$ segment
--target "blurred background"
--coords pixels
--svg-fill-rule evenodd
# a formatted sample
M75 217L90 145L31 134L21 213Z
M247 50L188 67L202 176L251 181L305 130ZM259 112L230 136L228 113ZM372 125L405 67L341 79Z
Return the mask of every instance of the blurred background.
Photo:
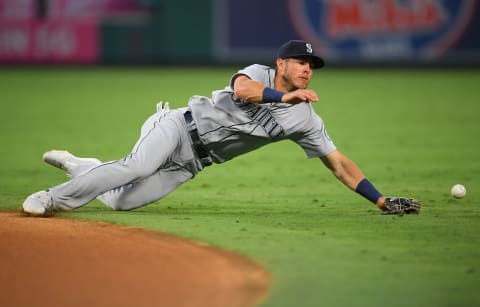
M235 65L255 63L272 64L278 47L285 41L291 39L302 39L310 41L330 66L405 65L432 66L480 66L480 6L473 0L222 0L0 0L0 64L6 65L47 64L78 64L99 65L108 64Z

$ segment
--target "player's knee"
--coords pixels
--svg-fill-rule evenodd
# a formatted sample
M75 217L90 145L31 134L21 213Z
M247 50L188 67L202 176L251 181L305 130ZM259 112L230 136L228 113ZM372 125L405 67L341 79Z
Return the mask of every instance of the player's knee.
M154 169L146 167L141 167L139 168L135 168L134 171L135 173L137 178L145 178L153 174L156 170L157 169Z
M144 163L142 162L129 159L125 166L133 173L136 178L144 178L149 176L155 172L158 168L157 166L154 166L148 163Z

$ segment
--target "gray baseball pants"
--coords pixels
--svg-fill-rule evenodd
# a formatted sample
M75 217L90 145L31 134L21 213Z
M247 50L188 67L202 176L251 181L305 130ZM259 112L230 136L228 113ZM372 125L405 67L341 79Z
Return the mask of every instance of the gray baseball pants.
M54 210L70 210L78 208L97 198L105 204L115 210L129 210L144 206L162 198L193 177L202 169L202 165L192 147L192 140L184 116L187 107L170 111L161 111L152 115L146 120L141 129L141 134L131 153L122 159L99 164L92 163L91 167L84 168L81 172L77 171L71 174L71 180L49 189L51 193Z

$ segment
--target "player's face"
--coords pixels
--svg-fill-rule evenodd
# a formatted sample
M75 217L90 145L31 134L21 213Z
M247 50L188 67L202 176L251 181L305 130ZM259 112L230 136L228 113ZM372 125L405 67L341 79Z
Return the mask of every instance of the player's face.
M307 88L312 77L313 73L311 60L308 58L290 58L282 60L282 64L278 67L279 73L281 73L284 84L290 91L298 89L303 89Z

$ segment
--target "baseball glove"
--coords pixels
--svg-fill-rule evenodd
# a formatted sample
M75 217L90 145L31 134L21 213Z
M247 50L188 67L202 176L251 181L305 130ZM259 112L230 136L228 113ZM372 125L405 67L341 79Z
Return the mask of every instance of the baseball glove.
M421 206L420 201L414 199L403 197L386 197L385 202L383 208L383 214L391 215L394 214L398 215L409 214L419 214Z

